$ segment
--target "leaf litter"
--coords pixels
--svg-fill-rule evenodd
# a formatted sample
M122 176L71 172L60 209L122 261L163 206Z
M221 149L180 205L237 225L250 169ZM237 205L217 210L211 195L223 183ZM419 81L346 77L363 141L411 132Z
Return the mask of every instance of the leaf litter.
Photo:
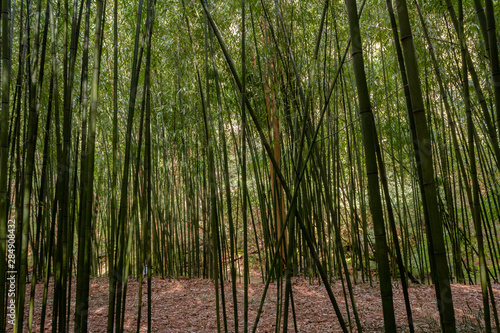
M191 332L217 332L214 284L212 280L192 278L168 279L153 277L152 282L152 332L161 332L184 333ZM341 332L340 326L324 286L318 283L312 284L301 278L293 278L292 287L298 332ZM453 284L452 291L458 332L484 331L481 290L480 286ZM409 285L409 292L415 328L416 332L440 332L439 317L436 303L434 285ZM380 291L377 283L361 283L353 286L357 309L364 332L383 332L383 318ZM107 322L109 282L107 278L101 277L91 279L88 326L89 332L106 332ZM276 332L276 307L281 305L277 302L278 286L273 282L269 287L258 327L257 332ZM124 332L135 332L137 328L138 308L138 280L130 280L128 284L124 328ZM409 332L402 290L398 283L393 283L394 307L399 332ZM249 288L249 329L253 327L264 288L263 283L250 283ZM234 332L233 302L230 282L224 282L228 331ZM33 332L39 332L43 290L43 282L36 285L35 310L33 325ZM341 281L332 283L332 289L346 322L349 323ZM140 332L147 332L147 280L144 278L142 290L142 308ZM53 285L51 281L49 288L48 303L45 324L45 332L51 332ZM243 332L243 284L237 284L239 330ZM75 281L73 278L70 324L70 332L74 331ZM492 284L497 306L500 302L500 284ZM27 319L30 287L26 290L25 331L27 331ZM295 328L290 306L288 329L293 332ZM351 304L349 300L350 321L354 332L356 329ZM222 303L220 309L220 321L223 326Z

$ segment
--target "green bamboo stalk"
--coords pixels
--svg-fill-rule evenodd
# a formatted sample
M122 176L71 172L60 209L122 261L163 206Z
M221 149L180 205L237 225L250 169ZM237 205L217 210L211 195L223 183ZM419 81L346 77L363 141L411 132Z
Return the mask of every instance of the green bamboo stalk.
M48 291L50 274L50 263L51 255L53 247L54 240L55 224L55 204L52 208L52 219L50 219L51 223L47 229L50 230L46 233L50 236L46 238L48 238L48 242L47 251L44 253L45 257L45 268L44 287L42 303L41 317L40 330L44 331L46 312L48 295ZM48 104L48 110L52 110L52 101L54 86L54 74L53 71L51 75L50 86ZM47 9L46 13L48 14L50 9L50 1L47 4ZM47 195L47 201L51 197L49 192ZM49 182L51 178L49 174ZM57 198L57 194L53 198ZM56 186L56 192L58 190ZM49 172L51 171L49 167Z
M109 284L109 299L114 300L115 295L114 280L114 273L113 269L115 264L114 260L116 243L118 210L117 205L117 187L118 169L119 167L117 158L118 150L118 37L118 0L114 0L113 5L113 133L112 156L112 170L111 197L111 209L110 213L111 227L109 234L108 266ZM113 302L109 300L108 305L108 314L114 315ZM109 330L109 321L108 319L108 332Z
M151 43L153 31L154 15L153 0L148 0L147 9L147 18L146 23L148 31L148 37L146 57L145 72L146 97L145 138L145 183L144 190L146 191L147 205L146 228L146 233L144 241L146 249L146 261L148 269L148 332L152 332L152 264L151 241L151 232L152 206L151 193L152 189L151 168L151 93L150 74L151 52Z
M432 236L431 242L433 246L433 252L436 268L436 290L437 298L441 300L438 305L440 313L442 314L442 327L445 332L455 332L455 320L453 304L450 285L448 264L446 258L443 230L441 218L439 213L433 167L433 161L431 149L431 143L428 130L418 70L418 66L408 14L406 0L397 0L397 6L399 23L401 34L401 40L406 67L408 75L408 81L412 106L412 110L418 142L419 153L422 169L422 179L426 201L430 224L430 230L428 231Z
M239 331L238 318L238 311L236 279L235 257L234 257L236 249L235 246L235 235L233 215L232 207L231 190L229 178L229 173L228 156L226 138L224 131L222 112L222 104L219 77L215 62L215 54L213 44L213 39L212 30L209 29L210 46L213 63L213 68L215 73L214 77L216 90L219 130L219 139L222 145L224 178L225 191L227 206L227 216L229 228L230 246L230 268L232 288L234 323L234 329L236 333Z
M35 106L35 96L32 92L30 99L28 125L28 131L26 136L25 155L25 165L23 177L23 193L22 201L23 211L22 216L20 250L19 275L17 276L18 282L18 291L19 295L25 295L26 285L26 277L28 269L28 233L31 214L30 204L32 189L35 158L35 151L37 135L38 114ZM15 332L21 332L23 327L25 297L16 297L16 315L13 330ZM28 76L31 79L29 70L31 69L30 60L27 60ZM29 9L28 7L26 24L29 28ZM29 53L29 36L27 41L28 51ZM21 13L24 7L21 4ZM22 23L22 15L21 17L21 25Z
M491 333L491 327L488 294L488 285L484 250L483 241L483 236L481 224L481 213L479 199L480 194L477 173L474 142L474 125L472 120L472 116L469 93L468 73L466 57L465 36L463 22L463 11L462 0L458 0L458 6L459 34L461 47L462 63L462 80L465 108L467 119L470 172L472 182L473 202L471 206L474 225L475 227L479 257L481 287L484 311L485 329L487 333ZM490 54L493 54L492 49L497 49L495 37L495 46L490 45ZM494 67L492 58L492 70ZM498 56L497 58L497 67L498 65ZM490 44L492 41L490 37Z
M495 101L495 109L497 117L497 130L500 129L500 64L498 56L498 48L496 30L496 26L493 2L492 0L485 0L486 27L488 36L489 50L491 72L493 84Z
M88 99L88 66L90 18L90 0L87 0L85 4L85 20L84 39L82 57L81 87L82 97L82 102L80 107L82 126L81 124L82 142L80 160L81 169L78 226L78 242L77 265L77 283L76 294L81 294L84 287L82 283L83 275L84 271L83 266L85 259L85 224L87 211L86 208L86 199L88 179L87 149ZM77 311L82 311L79 304L75 307L75 329L80 326L80 321L82 316L76 314Z
M356 82L358 93L359 107L362 126L363 142L365 153L365 159L368 181L368 190L372 215L374 226L376 245L376 254L378 266L384 318L384 326L386 332L395 332L396 326L392 296L392 288L390 276L389 265L386 249L386 239L379 184L377 163L375 151L376 151L375 141L378 141L375 130L375 126L365 74L356 2L351 0L346 0L346 4L348 15L351 38L353 42L351 49Z
M242 87L241 106L241 157L241 172L242 194L242 208L243 230L243 252L244 272L243 276L244 284L244 294L243 298L244 306L244 316L243 320L244 328L244 332L248 333L248 306L249 308L248 297L249 269L248 246L248 227L247 204L248 189L247 184L247 159L246 146L247 126L246 119L245 96L246 87L245 48L246 31L245 22L245 0L241 0L241 67Z
M140 0L138 10L135 35L134 44L134 49L131 74L131 78L129 101L128 109L127 126L125 140L125 153L121 189L119 210L117 230L117 235L118 247L116 253L115 265L109 279L113 279L113 286L114 292L110 293L109 302L109 307L107 331L113 333L113 326L115 318L118 323L121 317L122 278L121 273L123 269L123 253L125 246L125 221L127 213L128 203L128 190L131 148L132 126L134 115L136 99L139 69L140 67L138 59L139 37L143 1ZM115 309L115 296L116 298L116 312Z
M87 164L85 170L81 170L88 173L88 183L84 190L85 208L86 212L85 217L81 222L84 226L80 229L83 233L83 243L79 248L79 252L82 250L84 259L82 263L79 262L78 266L82 271L79 282L77 277L77 284L80 284L80 290L77 290L77 298L75 308L75 332L87 332L88 304L89 300L90 256L91 250L90 227L92 214L94 181L95 140L96 136L96 124L98 93L102 44L103 19L105 15L105 7L102 1L98 0L97 4L95 42L94 53L94 61L92 81L90 111L88 134L88 139L86 147L87 151Z
M39 199L38 210L36 217L36 240L33 249L33 272L30 295L30 302L28 316L28 331L32 331L32 324L34 308L34 304L35 290L38 279L37 270L38 262L41 256L39 249L40 236L43 219L45 215L45 204L48 198L46 193L47 181L47 170L50 128L51 114L52 110L49 103L45 128L43 155L42 167L40 179ZM35 73L39 69L38 81L39 85L36 98L36 102L37 114L40 108L44 74L47 38L48 32L48 5L47 7L45 18L40 61L41 66L37 64L34 69ZM39 44L39 36L38 32L40 24L40 19L41 1L37 2L37 20L35 38L35 44L36 54L38 54ZM32 75L32 88L36 85L37 79L36 75ZM38 61L38 57L35 57L35 61Z

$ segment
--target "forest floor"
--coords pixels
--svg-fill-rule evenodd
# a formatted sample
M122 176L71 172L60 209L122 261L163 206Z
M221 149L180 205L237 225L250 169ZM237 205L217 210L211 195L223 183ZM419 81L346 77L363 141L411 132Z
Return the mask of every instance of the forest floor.
M152 278L152 332L217 332L214 287L212 280L196 279L187 279L179 280ZM315 284L311 285L305 279L293 278L293 294L298 332L341 332L336 315L323 285ZM458 332L482 332L482 302L480 286L453 284L452 289ZM440 332L439 315L437 310L434 287L427 285L410 285L409 292L416 332ZM354 286L354 294L361 323L365 332L381 332L383 325L382 307L378 284L363 283ZM108 278L93 278L90 284L90 310L88 323L89 332L106 332L108 305ZM257 332L274 332L276 323L276 305L277 284L270 285ZM136 330L139 283L135 280L129 282L126 302L125 331L131 332ZM393 286L396 319L400 332L409 332L402 290L396 282ZM249 287L249 324L251 330L265 285L260 283L251 283ZM43 290L43 284L37 284L36 289L35 314L33 322L33 332L39 332ZM225 285L228 332L234 331L233 308L231 285L228 281ZM147 332L147 280L143 284L141 332ZM332 285L333 292L346 320L346 310L341 283L337 282ZM51 332L51 324L53 287L51 282L49 290L49 296L45 326L45 332ZM243 285L238 284L238 306L240 331L242 331L243 313ZM493 285L497 308L500 303L500 284ZM30 288L28 284L27 291L25 325L27 321ZM73 278L71 311L74 312L74 298L75 286ZM290 313L289 330L294 331L293 319ZM73 315L71 315L70 332L74 331Z

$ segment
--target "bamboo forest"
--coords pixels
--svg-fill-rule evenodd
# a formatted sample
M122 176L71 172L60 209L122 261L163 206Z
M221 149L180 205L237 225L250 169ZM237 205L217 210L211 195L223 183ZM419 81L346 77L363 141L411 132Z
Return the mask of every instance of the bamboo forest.
M1 0L0 218L0 332L499 332L500 272L500 2L496 0L42 0Z

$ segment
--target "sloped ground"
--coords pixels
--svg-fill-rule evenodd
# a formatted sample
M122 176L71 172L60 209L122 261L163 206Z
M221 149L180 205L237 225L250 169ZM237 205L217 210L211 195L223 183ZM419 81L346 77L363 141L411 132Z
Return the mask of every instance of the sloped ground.
M200 279L173 280L153 278L152 319L153 332L217 332L215 305L214 285L212 281ZM301 279L293 279L293 293L298 332L340 332L340 326L324 287L318 284L312 285ZM482 331L482 302L480 286L473 286L454 284L452 288L457 324L460 332L475 332ZM416 332L440 332L439 315L437 311L433 286L412 285L409 289ZM378 285L360 284L354 286L354 292L361 323L365 332L381 332L383 323L382 309ZM107 278L96 278L91 281L90 296L89 332L106 332L107 318L108 284ZM275 283L270 286L257 332L274 332L276 321L275 317L277 286ZM125 321L125 331L132 332L136 330L138 294L138 282L134 280L129 282ZM408 332L408 327L402 291L399 285L395 284L393 289L397 324L401 332ZM249 310L250 328L252 328L264 286L256 283L249 286ZM225 284L228 331L234 331L233 308L230 282ZM43 284L38 284L36 290L35 314L33 324L34 333L39 331ZM345 302L341 283L337 282L331 287L347 322ZM147 332L147 284L144 280L143 289L141 332ZM238 284L238 307L240 328L242 332L243 310L243 286ZM51 283L49 293L49 301L45 332L51 331L52 298L53 292ZM500 285L493 285L497 306L500 302ZM71 310L73 313L75 285L73 280ZM294 331L292 315L290 313L289 330ZM26 306L25 324L27 322L28 306ZM26 300L29 304L29 285ZM69 329L73 332L73 321Z

